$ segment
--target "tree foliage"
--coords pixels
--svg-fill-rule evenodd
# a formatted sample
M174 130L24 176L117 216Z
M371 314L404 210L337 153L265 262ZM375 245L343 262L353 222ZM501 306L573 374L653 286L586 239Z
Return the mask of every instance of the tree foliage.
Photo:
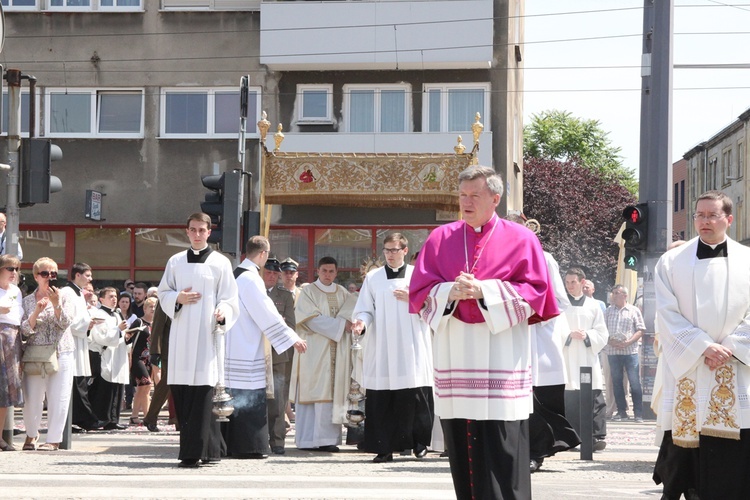
M559 263L562 271L572 266L581 266L586 270L587 278L593 280L598 286L598 292L609 289L614 285L619 247L614 241L622 222L622 211L626 206L635 202L634 196L615 178L602 175L582 166L578 161L560 161L547 159L527 158L524 164L524 214L529 218L537 219L541 224L539 236L545 250L551 253Z
M575 117L570 112L557 110L550 110L532 115L531 123L524 127L524 159L535 158L547 160L573 161L594 172L617 180L635 194L637 190L637 183L633 171L623 166L620 154L621 149L612 145L607 133L603 130L598 120L587 120Z

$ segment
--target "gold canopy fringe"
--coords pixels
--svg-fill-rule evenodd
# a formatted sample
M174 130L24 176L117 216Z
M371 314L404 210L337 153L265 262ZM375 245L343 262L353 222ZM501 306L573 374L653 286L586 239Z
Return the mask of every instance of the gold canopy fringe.
M363 207L391 207L458 211L458 174L472 164L473 154L392 153L327 153L273 152L265 157L264 188L265 203L273 205L307 205Z

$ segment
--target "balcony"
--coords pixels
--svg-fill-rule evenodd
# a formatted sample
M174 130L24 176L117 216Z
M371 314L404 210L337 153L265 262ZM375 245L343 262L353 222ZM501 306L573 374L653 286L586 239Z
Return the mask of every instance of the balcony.
M305 1L261 2L261 63L276 71L331 70L388 70L481 69L490 67L493 55L493 0L452 0L406 1L309 2Z

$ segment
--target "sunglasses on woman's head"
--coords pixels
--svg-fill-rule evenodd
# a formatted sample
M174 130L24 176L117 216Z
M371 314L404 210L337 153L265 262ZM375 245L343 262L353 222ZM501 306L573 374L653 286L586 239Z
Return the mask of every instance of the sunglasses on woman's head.
M49 278L56 279L58 275L58 271L48 271L44 270L46 271L39 271L38 275L44 278Z

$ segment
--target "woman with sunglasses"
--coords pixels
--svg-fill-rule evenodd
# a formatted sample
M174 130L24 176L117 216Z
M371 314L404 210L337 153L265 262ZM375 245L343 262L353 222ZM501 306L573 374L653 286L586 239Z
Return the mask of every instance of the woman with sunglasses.
M27 435L23 450L35 450L43 409L45 394L47 399L47 413L48 417L46 443L38 447L39 451L54 451L59 448L71 398L74 369L74 340L68 328L74 317L74 304L68 301L51 282L58 278L58 266L52 259L44 257L37 260L33 266L33 275L38 287L35 292L28 295L23 299L23 316L21 324L21 331L28 345L57 345L59 370L53 374L24 376L24 393L26 401L23 411L24 422Z
M20 262L14 255L1 255L0 260L0 422L4 422L8 409L23 404L22 389L22 382L20 372L21 346L21 337L18 333L22 314L22 295L15 283L18 277ZM8 443L0 438L0 451L16 451L12 443Z

